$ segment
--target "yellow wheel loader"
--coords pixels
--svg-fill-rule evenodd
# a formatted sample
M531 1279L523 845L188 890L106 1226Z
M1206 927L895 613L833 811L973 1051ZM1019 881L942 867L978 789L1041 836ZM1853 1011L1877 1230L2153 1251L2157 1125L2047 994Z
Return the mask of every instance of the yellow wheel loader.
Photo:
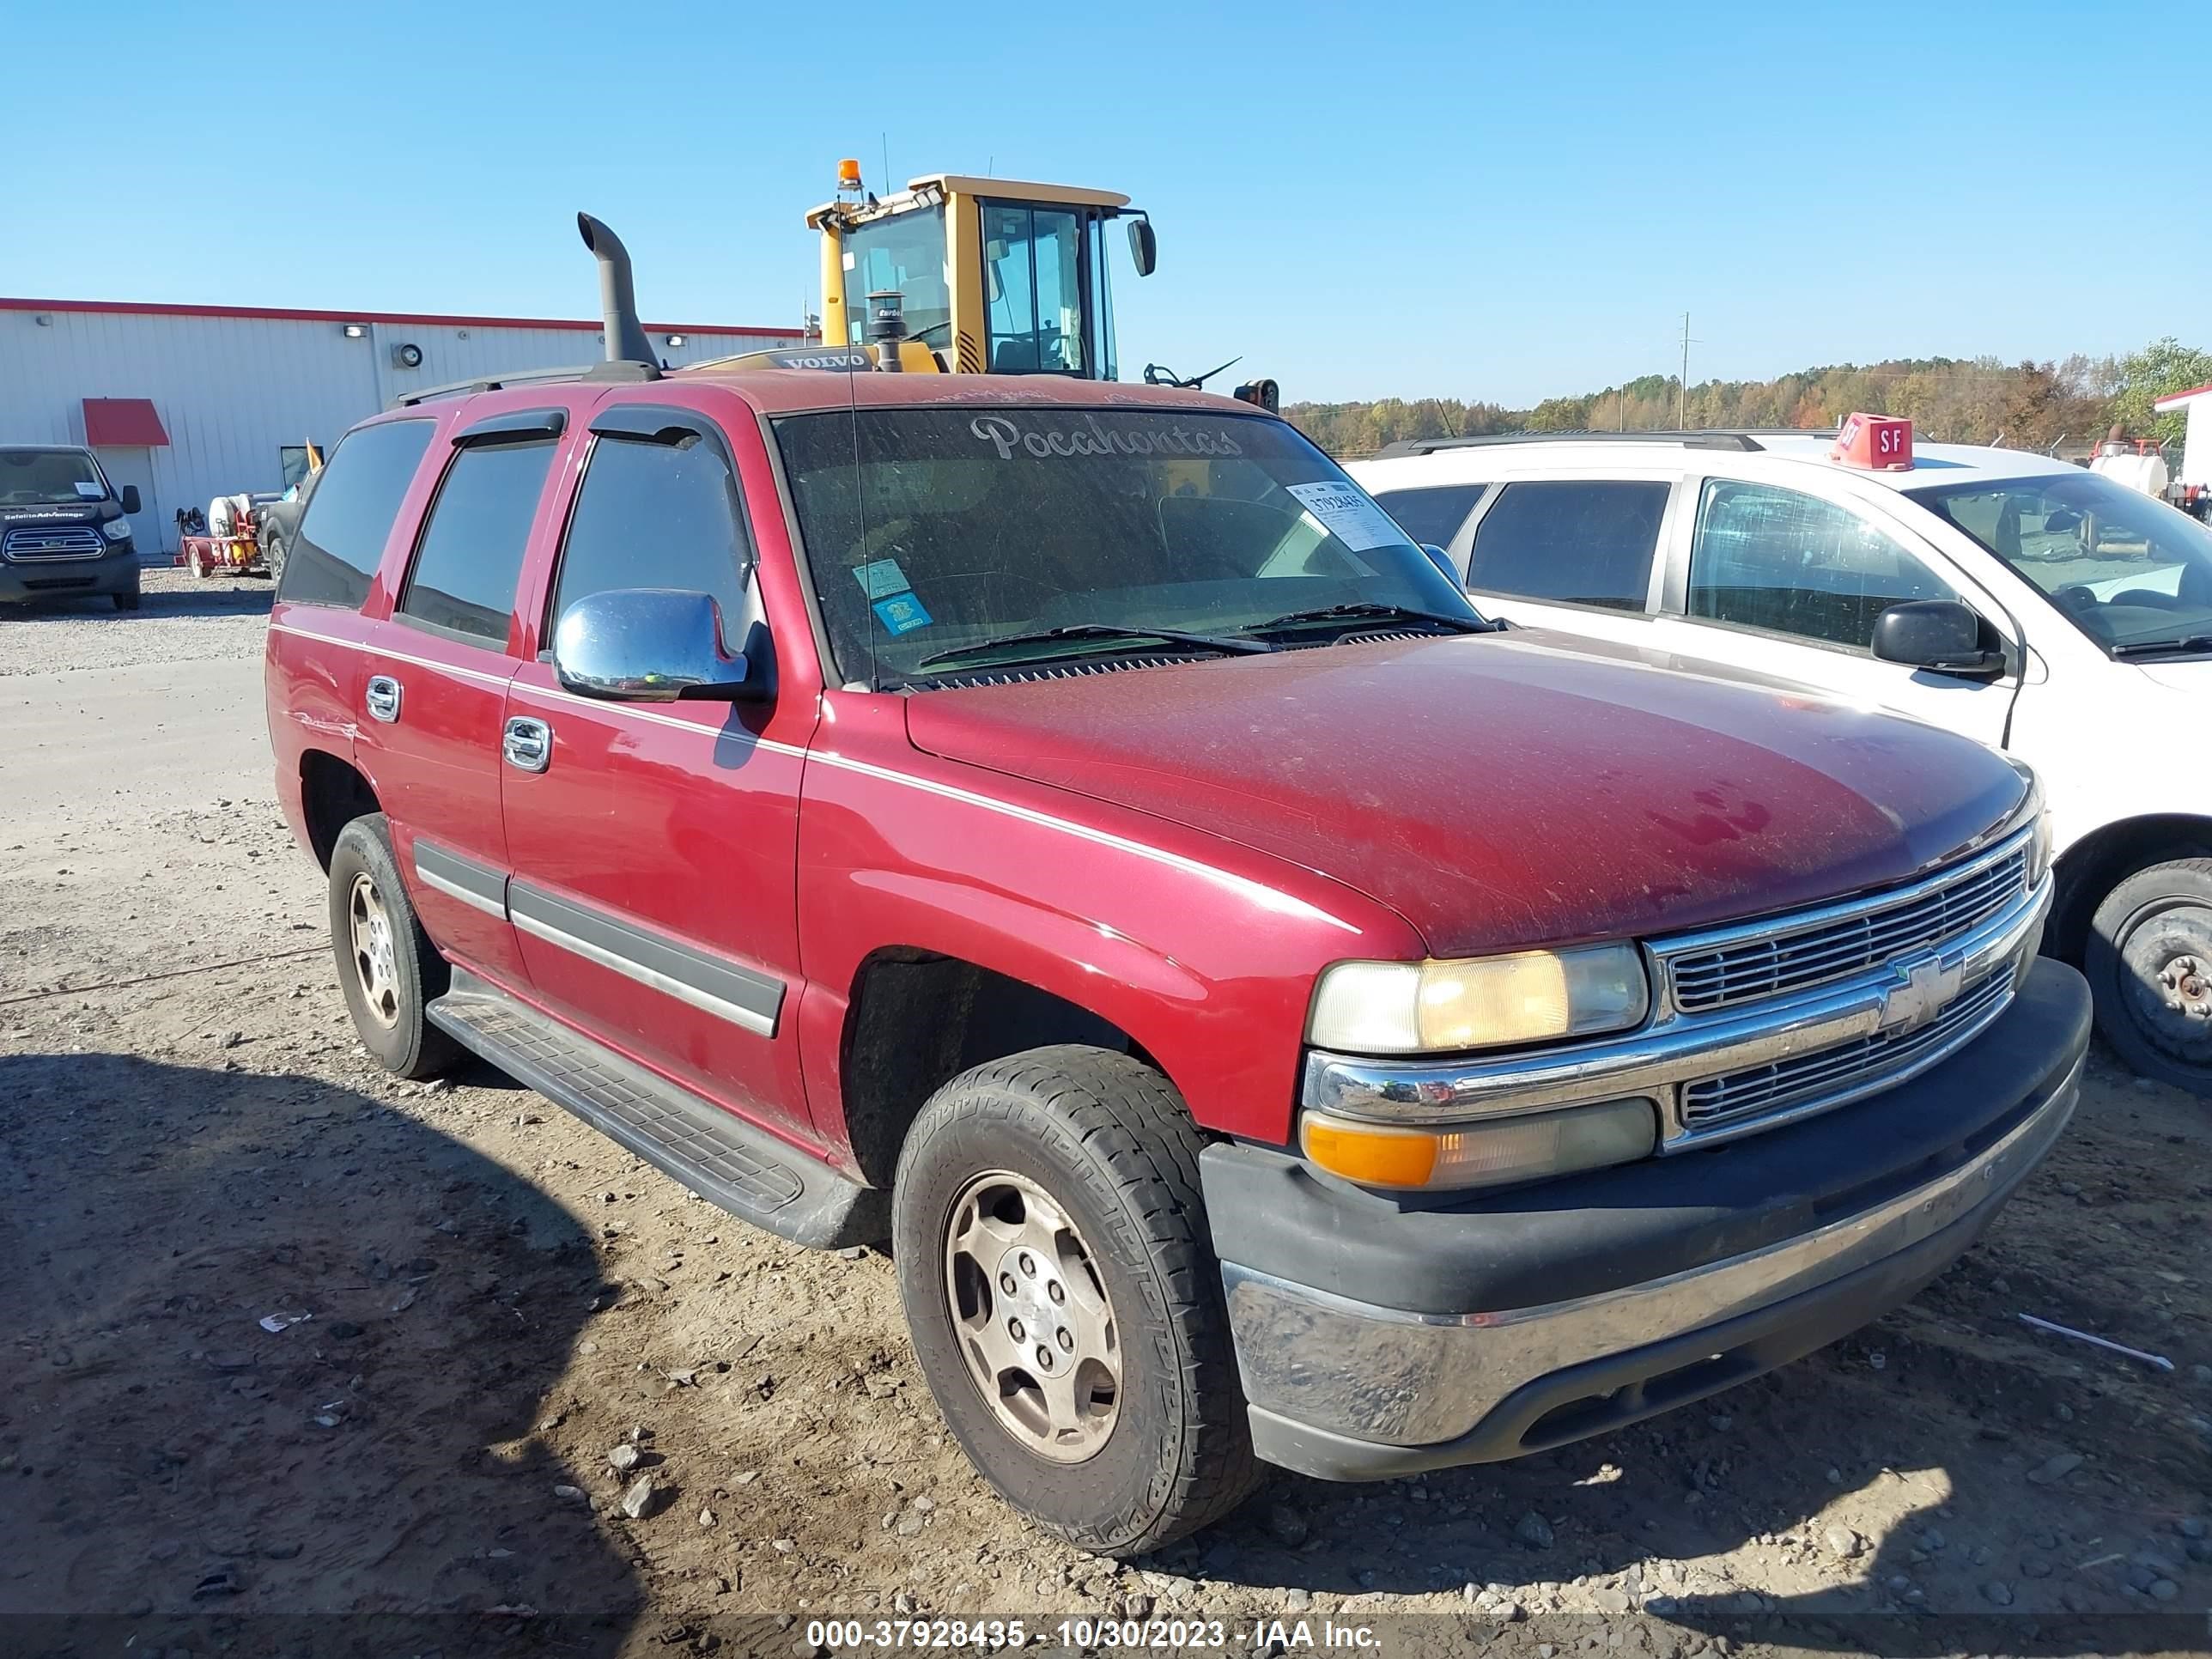
M1117 379L1107 226L1124 222L1131 264L1139 277L1152 273L1158 250L1151 220L1122 193L949 173L915 178L904 191L880 198L863 189L857 161L840 163L837 197L808 212L805 223L819 233L822 270L821 355L864 353L876 366L923 372L1051 374L1091 380ZM1273 409L1279 403L1274 381L1261 380L1237 387L1237 397ZM1231 365L1225 364L1188 381L1150 363L1143 374L1147 382L1197 386ZM804 347L771 355L798 358Z

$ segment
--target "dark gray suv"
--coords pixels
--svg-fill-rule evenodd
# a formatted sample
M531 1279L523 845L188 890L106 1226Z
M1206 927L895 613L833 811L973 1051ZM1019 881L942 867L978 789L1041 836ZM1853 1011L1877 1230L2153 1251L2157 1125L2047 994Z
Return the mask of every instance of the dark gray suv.
M0 447L0 602L108 594L118 611L136 611L140 604L140 568L128 516L141 508L135 485L115 489L91 452L80 447Z

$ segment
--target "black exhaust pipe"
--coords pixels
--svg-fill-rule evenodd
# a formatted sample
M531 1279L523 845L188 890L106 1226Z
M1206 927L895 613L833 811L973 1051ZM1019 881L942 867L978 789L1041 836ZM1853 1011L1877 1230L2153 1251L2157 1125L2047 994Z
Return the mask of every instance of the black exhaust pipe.
M587 213L577 214L578 228L585 244L599 260L606 359L611 362L635 362L657 367L658 361L638 315L635 297L631 262L623 242L607 225Z

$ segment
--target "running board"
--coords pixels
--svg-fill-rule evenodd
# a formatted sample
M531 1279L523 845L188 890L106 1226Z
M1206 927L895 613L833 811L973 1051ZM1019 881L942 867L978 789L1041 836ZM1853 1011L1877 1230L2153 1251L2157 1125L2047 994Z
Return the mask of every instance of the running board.
M850 1181L750 1123L547 1017L467 972L455 969L449 990L424 1010L430 1020L472 1052L573 1114L687 1188L746 1221L800 1245L823 1249L880 1243L890 1236L888 1193Z

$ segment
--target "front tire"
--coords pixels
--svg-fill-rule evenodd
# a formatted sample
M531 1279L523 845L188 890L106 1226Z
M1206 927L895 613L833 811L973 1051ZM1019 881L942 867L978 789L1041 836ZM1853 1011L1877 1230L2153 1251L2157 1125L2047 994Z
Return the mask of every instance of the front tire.
M282 535L272 534L268 539L264 550L264 562L271 584L281 580L289 551Z
M2212 858L2173 860L2139 870L2116 885L2097 907L2085 948L2084 966L2093 990L2099 1031L2130 1066L2140 1074L2205 1097L2212 1097Z
M141 605L141 595L139 590L135 587L127 592L115 593L111 596L115 610L123 612L131 612L139 611Z
M927 1102L907 1137L896 1175L891 1219L902 1297L918 1359L944 1419L973 1463L1007 1501L1048 1531L1085 1549L1115 1555L1139 1555L1219 1519L1249 1494L1257 1479L1218 1273L1206 1226L1197 1168L1202 1139L1177 1094L1155 1070L1124 1054L1071 1045L1039 1048L977 1067L950 1081Z
M401 884L385 817L379 812L354 819L340 832L329 866L329 911L333 950L342 987L357 1034L372 1055L391 1073L413 1080L431 1078L449 1068L461 1054L454 1040L426 1020L427 1004L448 988L451 969L425 934Z

